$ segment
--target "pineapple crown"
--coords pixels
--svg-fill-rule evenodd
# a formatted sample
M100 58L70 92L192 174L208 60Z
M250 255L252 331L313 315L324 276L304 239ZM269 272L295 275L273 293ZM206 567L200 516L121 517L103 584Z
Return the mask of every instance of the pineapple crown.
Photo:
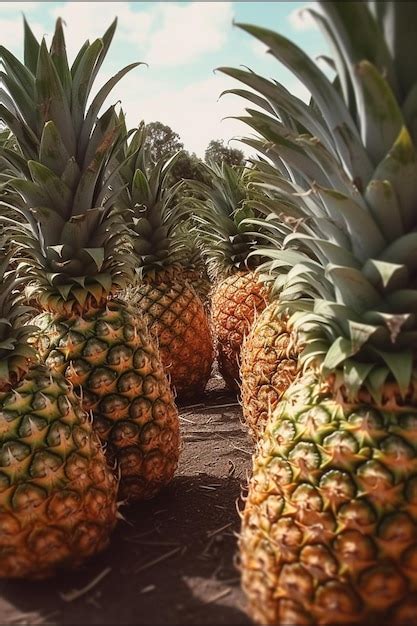
M20 152L14 136L7 127L2 127L0 123L0 192L3 200L8 202L10 204L15 204L19 202L19 196L12 190L8 188L8 182L10 178L19 174L13 166L11 166L9 161L2 158L1 155L1 149L7 149L16 152ZM10 218L16 217L14 211L7 210L5 206L4 209ZM1 86L0 88L0 98L1 96Z
M33 277L32 293L41 298L43 305L56 307L60 302L73 301L83 306L87 299L99 302L116 286L123 286L133 271L128 240L122 219L114 207L115 198L120 190L116 183L119 164L117 155L123 140L123 126L112 105L98 118L101 107L114 86L136 63L127 66L106 82L87 105L94 81L107 53L116 28L116 19L100 40L84 43L70 68L67 57L62 22L58 19L49 51L44 39L39 43L24 20L24 64L1 45L0 58L5 70L0 75L5 88L0 94L0 119L13 133L19 149L2 146L0 155L15 175L8 181L8 187L19 195L19 200L13 199L9 206L25 219L15 220L16 236L26 253L26 260L21 261L21 270Z
M284 242L292 233L299 232L310 234L315 234L316 223L311 224L306 210L302 211L302 201L300 197L292 198L293 189L290 183L278 175L275 165L262 158L252 158L251 185L253 196L251 206L255 208L259 217L246 218L244 223L255 228L259 243L257 249L249 253L248 258L255 255L263 259L256 269L260 281L268 284L269 297L271 301L280 297L281 290L285 284L288 272L303 252L304 258L312 257L312 252L303 242L292 239L291 249L296 253L292 258L288 250L284 260L281 253Z
M177 254L178 264L187 269L199 271L205 273L206 269L201 247L198 236L198 231L191 219L179 222L175 230L175 238L178 243Z
M175 234L179 223L179 208L175 202L174 197L181 183L170 184L170 175L173 167L181 153L179 152L171 156L164 156L155 163L151 160L149 150L146 145L146 128L143 121L133 134L130 143L125 142L124 151L124 165L120 171L121 182L124 188L118 202L133 242L139 278L154 276L158 272L175 266L178 260L181 242Z
M231 90L256 105L243 119L260 134L260 138L246 140L269 160L274 172L268 184L301 218L302 228L284 237L283 250L276 250L275 261L288 271L281 294L282 307L293 309L292 323L306 335L303 363L319 365L323 376L334 375L353 398L364 385L378 402L384 382L391 377L395 379L402 394L406 395L413 376L417 343L417 160L415 136L417 68L403 67L405 51L417 34L417 7L408 3L372 3L374 12L363 2L321 2L321 12L312 12L332 44L336 77L333 84L302 51L284 37L268 30L246 25L241 26L268 46L270 53L289 67L310 90L312 97L309 106L289 93L283 86L248 72L223 67L224 72L242 81L256 91ZM402 33L398 25L413 24ZM300 247L309 249L308 255Z
M259 255L250 256L251 251L256 250L257 238L253 225L248 223L248 219L255 219L258 214L253 207L249 185L250 179L250 169L243 167L231 166L224 162L220 165L214 163L202 165L210 181L208 184L198 181L188 181L193 194L185 200L185 209L196 225L198 234L198 241L208 265L209 271L213 279L220 279L241 270L254 269L259 263Z

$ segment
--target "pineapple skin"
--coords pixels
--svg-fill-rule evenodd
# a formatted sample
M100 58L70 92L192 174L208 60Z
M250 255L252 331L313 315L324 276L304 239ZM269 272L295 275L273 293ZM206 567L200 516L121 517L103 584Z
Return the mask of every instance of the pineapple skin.
M255 273L240 271L222 280L214 287L212 295L211 317L213 329L216 340L217 354L219 369L228 387L232 390L238 392L240 388L240 361L242 345L245 337L249 332L256 317L267 306L268 292Z
M284 393L298 375L298 352L293 334L287 327L287 318L279 312L277 303L270 303L255 320L249 333L243 342L240 367L242 407L244 421L254 442L258 440L262 433L269 415L276 407Z
M117 462L121 472L119 495L122 499L139 500L151 498L172 479L178 463L180 438L178 412L155 345L142 320L123 303L111 299L102 309L92 309L81 314L57 316L47 312L39 316L34 321L42 330L36 341L42 359L52 370L61 374L82 393L84 410L92 411L94 427L106 449L106 454L110 464Z
M172 387L179 399L186 399L197 397L203 393L210 376L214 357L213 341L209 323L203 304L194 289L183 280L176 280L170 272L161 272L153 280L150 276L135 288L135 304L158 345L161 360Z
M253 461L253 473L243 514L240 541L240 563L243 587L248 599L250 615L257 624L292 625L317 624L324 625L347 624L417 624L417 411L415 403L397 405L395 391L387 389L385 405L375 407L370 400L348 404L310 374L293 384L269 420Z
M0 578L44 578L52 575L62 567L75 567L107 546L110 534L116 522L117 506L117 481L113 472L108 466L97 435L93 431L91 422L73 391L61 377L53 376L44 366L34 366L11 390L0 392Z

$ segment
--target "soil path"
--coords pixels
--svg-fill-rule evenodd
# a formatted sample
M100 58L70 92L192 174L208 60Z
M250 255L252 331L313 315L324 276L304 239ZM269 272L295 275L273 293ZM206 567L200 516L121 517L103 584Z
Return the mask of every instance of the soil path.
M180 408L183 443L183 451L179 470L172 484L153 501L123 509L126 522L119 523L108 549L81 569L46 582L0 582L0 623L17 625L30 624L78 625L86 624L195 625L242 625L251 623L244 612L244 601L234 563L236 551L236 533L240 523L235 504L239 497L251 465L251 446L240 423L241 411L234 396L225 390L219 378L214 377L200 406ZM73 599L62 596L75 589L80 591L96 581L90 590Z

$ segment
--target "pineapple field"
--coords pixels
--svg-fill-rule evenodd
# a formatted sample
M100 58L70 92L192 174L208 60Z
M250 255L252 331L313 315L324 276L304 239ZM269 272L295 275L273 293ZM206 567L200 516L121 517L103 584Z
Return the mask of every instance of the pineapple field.
M221 94L232 96L236 118L247 133L239 139L246 154L212 140L204 162L168 144L166 126L140 121L131 127L129 112L116 98L118 84L142 63L129 63L109 76L102 71L118 27L117 17L101 35L78 46L67 38L65 19L57 17L51 41L24 17L21 31L22 55L0 38L0 622L11 624L252 624L279 626L417 625L417 356L417 72L412 53L417 25L417 3L373 1L320 1L302 8L327 43L329 53L315 61L280 28L276 30L240 21L234 24L241 37L251 40L253 55L260 46L299 83L283 83L244 66L219 65L216 72L234 85ZM128 3L119 3L125 29ZM206 3L189 3L202 11Z

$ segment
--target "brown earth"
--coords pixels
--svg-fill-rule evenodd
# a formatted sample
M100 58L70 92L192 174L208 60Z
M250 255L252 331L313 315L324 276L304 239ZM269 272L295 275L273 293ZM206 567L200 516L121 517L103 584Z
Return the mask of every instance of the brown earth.
M125 520L119 523L108 549L78 571L64 574L50 581L30 582L0 582L0 624L80 624L201 625L209 624L240 625L251 623L244 611L244 598L239 585L239 576L234 564L236 552L236 535L240 522L236 507L251 464L251 446L240 423L241 410L234 396L226 391L217 374L211 381L201 405L180 408L183 448L180 466L172 484L154 500L122 509Z

